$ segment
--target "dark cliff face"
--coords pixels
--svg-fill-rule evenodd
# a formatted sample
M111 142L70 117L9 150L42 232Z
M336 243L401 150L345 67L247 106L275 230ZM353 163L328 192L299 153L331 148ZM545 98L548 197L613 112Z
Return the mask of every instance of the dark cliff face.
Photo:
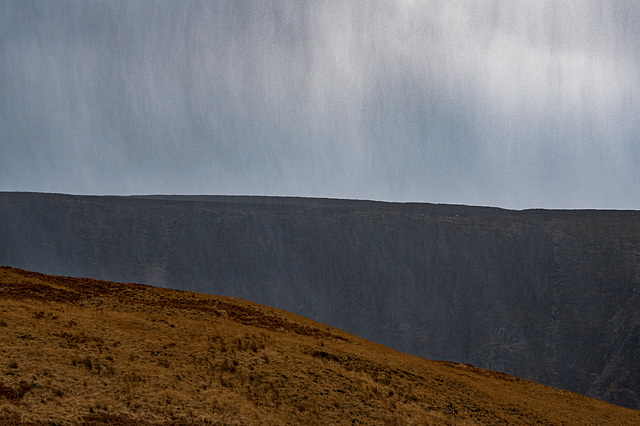
M464 362L509 373L634 408L640 408L640 257L640 211L511 211L489 208L420 204L400 204L339 200L251 197L90 197L0 192L0 263L47 273L156 284L181 289L239 297L296 312L406 352L430 358Z

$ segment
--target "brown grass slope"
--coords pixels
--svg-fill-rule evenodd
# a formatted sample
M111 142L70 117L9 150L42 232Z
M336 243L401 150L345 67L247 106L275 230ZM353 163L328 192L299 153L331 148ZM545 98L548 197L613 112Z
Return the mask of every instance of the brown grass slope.
M502 374L465 365L432 361L406 355L297 315L241 300L139 285L45 275L2 266L0 270L0 423L38 424L474 424L640 424L640 412Z

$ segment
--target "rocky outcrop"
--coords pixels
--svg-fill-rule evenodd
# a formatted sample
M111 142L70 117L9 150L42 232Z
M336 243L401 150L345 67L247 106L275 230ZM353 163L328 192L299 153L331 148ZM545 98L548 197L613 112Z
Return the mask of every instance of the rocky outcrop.
M52 274L82 276L119 281L144 282L176 288L244 298L298 313L401 350L425 357L467 363L520 376L634 408L640 408L640 238L640 211L515 211L478 207L296 198L188 196L96 197L0 192L0 263Z

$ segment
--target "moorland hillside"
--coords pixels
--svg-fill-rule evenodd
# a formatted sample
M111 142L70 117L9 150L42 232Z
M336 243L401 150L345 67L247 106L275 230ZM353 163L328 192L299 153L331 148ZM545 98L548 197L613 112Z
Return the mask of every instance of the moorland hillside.
M639 424L640 412L500 373L462 364L432 361L407 355L297 315L242 300L148 286L46 275L2 266L0 270L0 424L148 424L580 424Z

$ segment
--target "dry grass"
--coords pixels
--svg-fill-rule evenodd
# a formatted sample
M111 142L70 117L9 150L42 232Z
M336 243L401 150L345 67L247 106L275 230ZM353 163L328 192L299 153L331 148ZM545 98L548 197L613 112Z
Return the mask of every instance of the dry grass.
M63 424L423 424L640 424L640 413L586 397L471 366L430 361L400 353L289 313L244 301L138 285L49 276L8 268L0 268L0 423Z

